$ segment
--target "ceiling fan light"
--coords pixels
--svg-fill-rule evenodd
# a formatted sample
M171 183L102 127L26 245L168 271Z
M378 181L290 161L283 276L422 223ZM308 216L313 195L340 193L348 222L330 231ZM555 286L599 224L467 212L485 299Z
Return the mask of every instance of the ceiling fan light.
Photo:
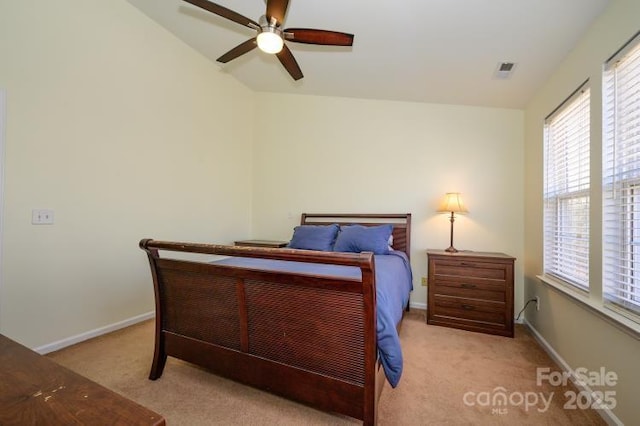
M263 31L257 35L257 43L259 48L263 51L270 54L274 54L278 53L282 50L284 42L281 36L275 32L269 31Z

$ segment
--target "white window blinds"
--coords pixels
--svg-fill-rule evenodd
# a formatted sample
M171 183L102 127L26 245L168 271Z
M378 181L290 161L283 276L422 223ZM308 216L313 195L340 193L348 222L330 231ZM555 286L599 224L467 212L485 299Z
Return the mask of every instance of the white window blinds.
M544 173L544 272L582 289L589 289L589 224L590 152L590 90L585 83L550 115L545 119Z
M603 190L603 255L604 271L603 276L605 301L622 307L640 314L640 36L637 36L606 63L604 77L604 93Z

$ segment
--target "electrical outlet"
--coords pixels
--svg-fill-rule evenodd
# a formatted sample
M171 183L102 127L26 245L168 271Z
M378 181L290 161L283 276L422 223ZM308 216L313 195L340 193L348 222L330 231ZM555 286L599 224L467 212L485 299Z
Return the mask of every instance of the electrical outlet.
M425 276L421 277L421 285L423 286L427 286L427 277L423 277Z
M539 311L540 309L540 300L539 296L535 296L536 306L536 311Z
M54 224L54 211L50 209L33 209L32 212L32 224L37 225L49 225Z

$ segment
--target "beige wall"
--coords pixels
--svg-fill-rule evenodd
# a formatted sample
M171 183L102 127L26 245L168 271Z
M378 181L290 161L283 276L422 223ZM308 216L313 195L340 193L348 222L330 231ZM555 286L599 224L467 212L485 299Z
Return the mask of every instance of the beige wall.
M638 424L640 417L637 402L640 389L640 340L620 331L578 303L536 279L536 275L542 273L542 156L543 144L542 127L544 118L588 77L591 83L591 145L592 178L591 191L591 257L590 284L592 288L591 301L596 304L600 303L602 283L601 250L601 186L600 182L602 134L601 118L602 114L601 75L603 63L619 48L639 30L640 3L636 0L614 0L606 11L594 24L580 43L530 103L526 111L525 122L525 183L526 187L525 208L525 300L538 295L541 299L541 311L527 310L527 319L542 336L572 368L584 367L596 372L602 366L617 373L621 379L615 388L618 406L613 413L626 424Z
M122 0L60 0L52 1L0 1L0 87L7 90L7 112L2 279L0 285L0 331L33 348L139 315L153 310L153 295L148 262L137 244L144 237L228 243L239 235L250 233L252 121L254 94ZM31 226L31 210L35 208L55 209L55 225Z
M412 241L412 265L414 273L413 305L425 307L426 291L420 284L420 277L426 275L426 249L449 247L449 221L447 216L434 212L446 191L461 191L470 213L456 220L454 243L458 249L506 252L518 258L516 276L516 309L520 308L522 299L523 217L523 112L518 110L306 96L259 93L257 97L253 187L253 237L288 239L302 212L357 213L367 212L394 213L410 212L413 216Z

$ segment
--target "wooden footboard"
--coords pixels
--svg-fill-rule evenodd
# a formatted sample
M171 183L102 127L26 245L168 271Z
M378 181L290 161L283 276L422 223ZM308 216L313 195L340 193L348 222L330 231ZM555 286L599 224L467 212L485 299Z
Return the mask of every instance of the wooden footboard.
M161 376L168 355L206 367L217 374L323 409L360 419L366 424L376 424L377 401L385 379L377 362L374 256L368 252L358 254L224 246L167 242L144 239L139 246L148 253L153 278L156 302L156 329L155 352L149 379L155 380ZM160 251L168 251L261 258L354 266L361 269L361 279L255 270L193 260L180 260L158 255Z

